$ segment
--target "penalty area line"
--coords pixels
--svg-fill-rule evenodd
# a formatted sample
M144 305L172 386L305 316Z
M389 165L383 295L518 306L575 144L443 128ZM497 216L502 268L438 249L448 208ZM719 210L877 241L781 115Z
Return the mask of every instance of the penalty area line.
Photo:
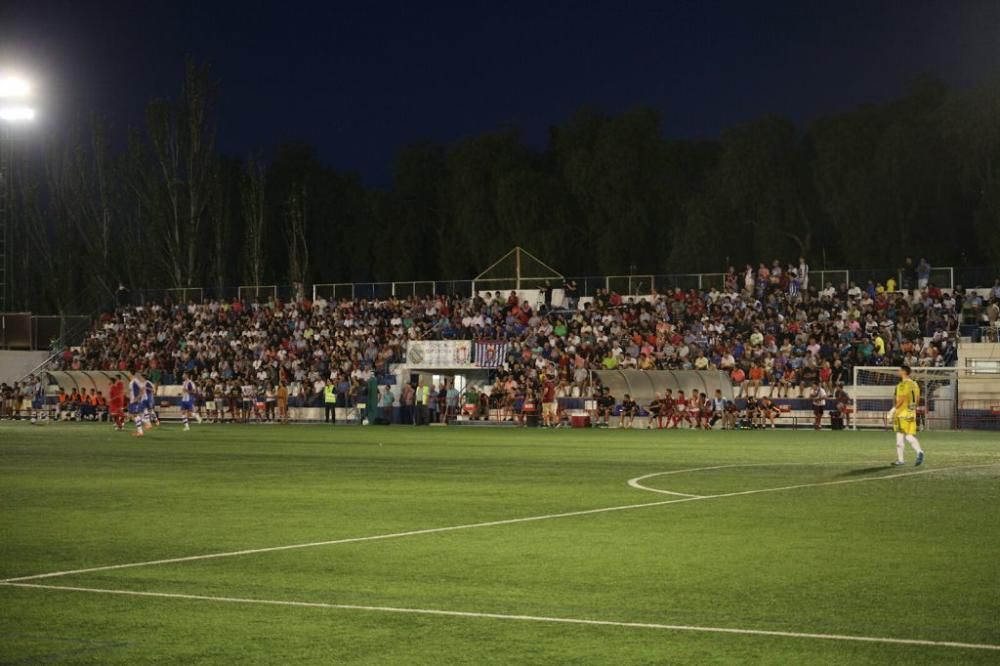
M200 595L191 594L96 588L29 583L3 582L0 585L9 587L149 598L251 605L260 605L402 614L429 616L559 624L684 632L835 641L975 650L1000 651L1000 645L936 640L758 629L660 623L656 622L623 621L513 614L367 605Z

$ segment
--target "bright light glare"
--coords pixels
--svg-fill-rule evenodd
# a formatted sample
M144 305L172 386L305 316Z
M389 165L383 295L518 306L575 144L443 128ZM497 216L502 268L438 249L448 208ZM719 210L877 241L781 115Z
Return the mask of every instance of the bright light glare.
M0 77L0 97L9 98L21 98L28 97L31 92L31 87L27 80L17 77Z
M0 120L8 122L22 122L34 120L36 115L35 110L29 107L20 106L0 107Z

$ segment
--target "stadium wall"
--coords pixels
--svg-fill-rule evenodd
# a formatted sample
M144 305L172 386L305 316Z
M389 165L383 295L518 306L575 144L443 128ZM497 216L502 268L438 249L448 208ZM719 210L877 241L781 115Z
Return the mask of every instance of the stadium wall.
M9 384L18 381L45 361L49 356L49 352L45 351L0 351L0 382Z
M959 384L959 415L961 427L983 427L1000 428L1000 343L961 343L958 348L957 367L962 375Z

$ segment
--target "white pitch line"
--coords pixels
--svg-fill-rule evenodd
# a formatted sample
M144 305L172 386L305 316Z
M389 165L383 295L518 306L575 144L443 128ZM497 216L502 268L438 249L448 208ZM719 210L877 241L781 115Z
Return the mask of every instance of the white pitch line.
M477 528L501 526L661 506L671 504L777 492L813 487L888 480L923 474L954 470L993 466L999 463L964 465L927 469L881 476L792 485L782 487L758 489L703 496L679 497L675 499L515 518L357 537L352 537L322 541L196 555L68 570L7 578L0 581L6 583L61 577L71 575L204 560L362 542L450 532ZM712 468L693 468L686 470L676 470L668 473L702 470ZM728 465L719 467L736 467L742 465Z
M870 460L838 463L824 462L783 462L761 463L739 463L673 470L652 473L633 478L627 481L627 485L636 489L656 493L686 497L694 497L707 498L732 496L729 494L722 494L703 496L684 493L646 486L639 482L650 478L696 472L738 468L788 466L822 466L839 465L870 464ZM770 492L795 488L804 486L788 486L790 487L775 488L746 491L747 493ZM857 480L883 480L909 474L897 474L884 476L866 478ZM911 472L916 474L955 468L947 468L927 469ZM805 484L805 486L821 485L829 483L842 483L842 481L822 482L818 484Z
M933 640L772 630L626 621L621 621L480 612L331 603L285 600L275 600L144 591L49 585L26 583L1 582L2 586L100 594L252 605L263 605L374 612L545 623L661 630L673 631L806 639L978 650L1000 651L1000 645Z
M725 465L720 465L696 468L689 468L648 474L627 480L627 485L640 490L669 495L697 498L704 498L705 496L690 494L644 486L640 482L646 479L659 476L677 474L681 473L705 471L722 469L745 466L738 464L729 464Z
M344 538L322 541L197 555L69 570L3 579L0 583L6 583L66 576L70 575L122 569L238 556L309 548L423 535L486 527L490 527L627 510L665 505L704 498L692 497L659 501L558 513L474 523L365 536Z

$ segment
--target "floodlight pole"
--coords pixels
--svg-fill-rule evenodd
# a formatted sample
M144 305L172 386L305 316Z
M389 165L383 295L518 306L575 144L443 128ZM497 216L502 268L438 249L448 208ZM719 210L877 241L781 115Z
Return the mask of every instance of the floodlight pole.
M521 250L520 246L516 246L515 250L516 266L516 288L519 292L521 288Z
M13 193L11 182L10 156L11 130L9 124L0 122L0 313L8 310L8 289L10 262L10 210Z
M11 281L12 251L12 235L14 204L14 195L13 182L16 177L14 166L14 153L15 125L31 122L35 117L30 83L23 79L10 76L0 76L0 313L11 308L13 297L10 287Z

